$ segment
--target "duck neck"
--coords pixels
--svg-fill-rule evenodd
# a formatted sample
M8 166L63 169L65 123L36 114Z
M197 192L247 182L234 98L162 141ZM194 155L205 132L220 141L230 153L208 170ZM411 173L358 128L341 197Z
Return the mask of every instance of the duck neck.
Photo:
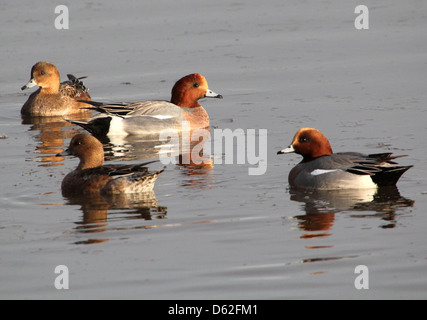
M103 165L104 163L104 156L101 154L92 154L91 156L83 158L80 159L80 162L78 166L78 169L82 170L92 168L98 167Z
M201 107L201 106L198 101L198 99L194 100L191 99L183 93L181 94L173 94L170 102L181 107L192 108L194 108Z
M48 85L50 86L45 86L41 88L41 91L45 94L57 94L59 91L60 83L59 82L57 83Z
M201 106L200 106L198 107L197 107L185 109L184 115L187 121L189 121L191 125L191 130L198 128L204 128L209 126L210 121L209 116L205 109Z
M306 162L314 160L321 157L333 154L332 148L330 147L329 143L320 146L312 152L308 154L303 155L303 161Z

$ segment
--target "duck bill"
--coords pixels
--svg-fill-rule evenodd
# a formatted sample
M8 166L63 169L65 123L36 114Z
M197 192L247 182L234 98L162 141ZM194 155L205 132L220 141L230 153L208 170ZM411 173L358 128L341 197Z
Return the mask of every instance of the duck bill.
M277 154L281 154L294 153L295 151L294 147L292 146L294 145L290 145L290 146L277 152Z
M34 79L31 79L27 84L22 87L21 86L21 90L23 90L37 86L38 86L38 85Z
M211 90L208 89L205 94L204 97L209 98L216 98L221 99L224 97L221 95L216 93Z
M72 155L69 149L68 149L64 150L64 151L57 154L55 155L59 157L60 156L70 156Z

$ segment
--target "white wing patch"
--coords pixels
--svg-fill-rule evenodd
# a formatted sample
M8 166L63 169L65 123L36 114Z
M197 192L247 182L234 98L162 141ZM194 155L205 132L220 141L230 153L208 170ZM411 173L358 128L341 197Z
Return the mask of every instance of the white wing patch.
M339 171L339 169L332 169L326 170L320 169L316 169L311 172L311 175L315 176L329 173Z
M153 116L149 116L155 118L162 120L166 119L170 119L174 117L172 116L167 116L159 115L155 115Z

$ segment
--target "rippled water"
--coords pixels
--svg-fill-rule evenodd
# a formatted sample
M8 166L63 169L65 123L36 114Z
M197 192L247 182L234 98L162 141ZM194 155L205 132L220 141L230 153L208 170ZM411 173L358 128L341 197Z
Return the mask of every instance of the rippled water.
M337 299L408 298L425 299L427 286L426 269L426 150L426 43L427 4L420 0L366 3L370 10L370 29L358 31L354 27L356 1L295 1L233 2L226 1L86 2L69 4L70 30L55 30L55 6L48 1L0 3L2 68L0 99L0 190L0 299L59 299L128 298L133 299ZM174 81L195 71L205 75L212 90L223 95L224 100L206 100L202 102L211 117L211 129L242 129L247 139L248 130L268 129L267 170L264 175L248 175L249 164L219 164L223 152L213 152L205 164L179 163L169 164L158 180L153 194L116 199L97 198L64 199L59 189L63 177L77 165L77 159L56 157L68 144L71 137L82 129L59 118L40 121L21 119L19 111L29 94L19 90L28 80L31 66L42 59L57 64L62 80L68 73L89 77L85 80L94 101L133 101L145 99L168 99ZM287 187L287 172L301 159L296 155L276 156L277 151L288 145L298 128L308 126L320 129L330 140L334 151L389 152L408 155L398 161L404 165L415 165L401 179L396 188L381 189L376 192L297 192ZM117 145L105 144L107 160L113 162L137 162L156 157L155 141L132 139ZM57 265L66 265L69 270L69 290L57 290L54 285ZM356 269L361 264L369 269L369 289L355 289ZM164 165L152 164L153 171Z

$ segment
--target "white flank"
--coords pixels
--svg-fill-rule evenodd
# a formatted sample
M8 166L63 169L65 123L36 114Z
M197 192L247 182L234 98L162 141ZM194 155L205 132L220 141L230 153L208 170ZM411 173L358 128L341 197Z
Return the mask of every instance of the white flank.
M319 176L325 174L331 174L335 172L340 172L339 174L331 178L336 182L333 182L334 188L339 189L368 189L377 188L377 186L369 175L358 175L346 172L339 169L327 169L329 170L321 169L317 169L309 173L313 176Z
M128 134L124 129L124 125L123 118L115 116L112 116L108 133L108 136L127 136Z
M362 176L358 176L357 182L356 180L354 184L355 188L364 189L377 188L378 186L373 182L372 178L368 175L364 175Z

